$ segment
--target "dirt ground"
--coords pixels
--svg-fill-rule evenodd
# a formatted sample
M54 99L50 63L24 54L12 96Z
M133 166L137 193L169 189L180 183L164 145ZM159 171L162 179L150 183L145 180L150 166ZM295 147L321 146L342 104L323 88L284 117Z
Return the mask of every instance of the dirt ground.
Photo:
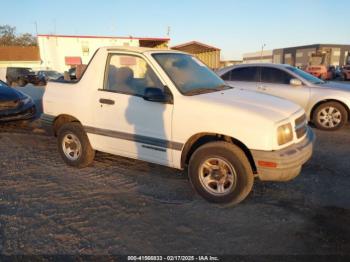
M94 166L79 170L66 166L57 152L55 138L47 136L39 129L7 127L0 127L0 253L5 255L22 254L123 254L248 254L252 255L261 254L350 254L350 125L340 131L333 133L316 130L317 142L312 160L304 166L302 174L290 183L263 183L256 181L253 192L244 202L233 208L224 208L206 202L193 193L185 175L179 171L98 152Z

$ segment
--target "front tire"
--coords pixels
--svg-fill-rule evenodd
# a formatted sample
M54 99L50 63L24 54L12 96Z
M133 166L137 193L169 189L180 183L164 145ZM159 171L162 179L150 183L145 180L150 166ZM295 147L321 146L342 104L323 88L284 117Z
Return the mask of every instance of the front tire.
M314 110L313 117L313 121L315 125L318 129L329 131L333 131L341 129L344 126L348 120L348 113L344 106L337 102L327 102L320 105Z
M58 132L58 149L61 156L65 162L67 164L74 167L81 168L89 166L94 160L95 152L92 148L89 141L87 136L83 128L79 123L75 122L71 122L63 125Z
M253 173L249 162L243 151L236 146L227 142L220 141L216 142L211 142L202 146L195 151L191 157L189 164L189 177L192 185L199 195L208 201L211 202L230 205L234 205L239 203L245 199L251 191L254 181Z

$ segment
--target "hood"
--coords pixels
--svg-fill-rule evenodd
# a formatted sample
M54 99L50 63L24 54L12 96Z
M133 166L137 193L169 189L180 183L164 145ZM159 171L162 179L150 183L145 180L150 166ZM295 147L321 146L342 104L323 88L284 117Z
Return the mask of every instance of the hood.
M22 93L12 88L1 82L0 83L0 102L5 102L18 100L24 96Z
M316 85L314 85L315 87L325 89L329 89L341 91L350 91L350 84L348 83L330 82L325 82L327 83Z
M236 111L238 110L240 111L244 110L262 118L272 120L276 123L285 120L298 111L302 110L300 106L294 103L284 99L269 95L267 95L252 91L233 88L225 91L209 93L195 96L193 97L204 102L208 105L210 104L222 106L226 106L227 108L231 108Z

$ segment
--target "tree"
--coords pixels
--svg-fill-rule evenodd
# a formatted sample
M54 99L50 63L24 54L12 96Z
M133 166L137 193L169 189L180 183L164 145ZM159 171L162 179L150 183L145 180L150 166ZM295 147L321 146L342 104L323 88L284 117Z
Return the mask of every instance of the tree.
M9 25L1 25L0 28L0 46L36 46L37 42L36 37L29 33L25 33L20 35L16 35L16 27L13 27Z
M15 43L16 45L25 46L36 46L37 44L37 42L36 37L31 34L27 33L23 34L22 34L16 38Z
M15 32L16 28L8 25L4 25L0 26L0 45L13 45L16 37Z

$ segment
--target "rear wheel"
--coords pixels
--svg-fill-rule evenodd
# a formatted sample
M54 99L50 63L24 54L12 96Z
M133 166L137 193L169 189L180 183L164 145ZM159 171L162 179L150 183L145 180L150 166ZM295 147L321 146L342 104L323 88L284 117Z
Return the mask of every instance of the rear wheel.
M336 102L327 102L320 105L314 110L313 117L313 121L317 128L318 128L322 130L333 131L337 130L341 128L345 125L348 120L348 114L346 109L340 103Z
M245 199L251 191L253 185L254 179L253 173L251 167L247 158L242 150L236 146L227 142L218 141L205 144L196 150L191 157L189 165L189 176L191 183L198 194L210 202L233 205L237 204Z
M92 163L94 159L95 153L91 146L87 136L85 132L80 124L76 122L72 122L63 125L58 132L58 149L63 159L68 165L80 168L86 167Z

